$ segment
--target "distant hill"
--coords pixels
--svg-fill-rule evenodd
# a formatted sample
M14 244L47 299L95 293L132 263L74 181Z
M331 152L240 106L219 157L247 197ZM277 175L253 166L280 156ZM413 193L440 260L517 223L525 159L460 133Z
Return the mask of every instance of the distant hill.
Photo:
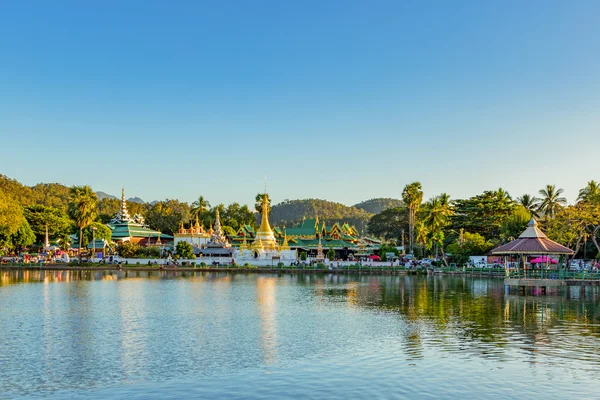
M313 218L318 217L320 221L324 221L329 225L336 222L341 223L347 222L356 226L359 230L365 227L372 214L364 210L325 200L317 199L305 199L303 200L287 200L273 206L270 215L271 224L280 226L282 225L291 226L297 224L304 218Z
M98 197L99 202L100 201L104 199L120 200L120 198L116 196L100 191L97 191L96 193ZM145 204L145 203L141 198L137 197L132 197L127 199L128 202L132 202L141 204Z
M106 198L107 199L118 199L117 197L101 191L97 191L96 194L98 196L98 200L100 201Z
M398 199L388 198L376 198L368 200L359 203L354 205L353 207L360 209L372 214L378 214L390 208L400 207L404 205L403 201Z

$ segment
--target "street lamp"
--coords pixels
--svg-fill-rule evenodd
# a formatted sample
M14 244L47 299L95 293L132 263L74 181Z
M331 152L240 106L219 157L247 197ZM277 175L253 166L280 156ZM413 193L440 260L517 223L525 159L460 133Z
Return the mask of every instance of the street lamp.
M92 258L92 263L94 262L95 254L95 232L97 229L97 228L93 226L91 227L92 233L92 243L93 247Z

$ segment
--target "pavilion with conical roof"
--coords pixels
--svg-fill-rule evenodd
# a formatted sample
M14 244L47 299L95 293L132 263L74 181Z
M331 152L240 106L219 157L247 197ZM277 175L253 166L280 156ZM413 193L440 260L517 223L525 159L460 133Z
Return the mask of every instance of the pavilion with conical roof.
M570 255L574 253L571 249L551 240L538 228L538 222L532 217L525 231L516 239L499 247L492 250L490 254L499 255Z

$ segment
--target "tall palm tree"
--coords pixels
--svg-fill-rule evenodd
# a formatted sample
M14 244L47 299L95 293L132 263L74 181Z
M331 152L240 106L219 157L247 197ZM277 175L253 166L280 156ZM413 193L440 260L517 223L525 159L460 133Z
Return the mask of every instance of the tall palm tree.
M416 215L423 198L422 186L420 182L413 182L413 183L406 185L402 193L402 198L408 209L409 213L409 242L411 253L414 254L414 243L415 239L414 235Z
M79 246L78 257L79 263L81 266L81 261L83 229L95 220L97 213L97 205L98 199L96 193L88 186L74 186L70 188L69 197L69 215L74 220L77 227L79 227Z
M578 196L577 201L587 201L593 198L600 198L600 184L593 180L587 183L586 187L580 190Z
M534 196L532 196L528 194L525 194L520 197L517 197L517 203L521 205L531 213L534 217L538 218L539 216L537 210L538 212L539 203L540 199Z
M192 203L192 208L191 212L194 213L197 218L210 208L210 203L202 196L200 196L197 200Z
M553 218L557 211L564 206L567 202L566 198L562 197L558 197L563 193L563 189L556 189L556 185L551 185L547 184L545 188L539 191L539 193L541 196L540 202L538 206L538 211L542 213L542 215Z
M449 196L445 193L439 196L435 196L424 204L424 211L423 222L431 235L437 238L444 236L442 230L448 223L449 218L452 212L452 210L449 204ZM439 240L434 240L435 252L437 258Z
M425 250L427 246L429 231L427 227L423 221L419 221L416 225L416 239L417 243L421 244L423 249L423 258L425 255Z

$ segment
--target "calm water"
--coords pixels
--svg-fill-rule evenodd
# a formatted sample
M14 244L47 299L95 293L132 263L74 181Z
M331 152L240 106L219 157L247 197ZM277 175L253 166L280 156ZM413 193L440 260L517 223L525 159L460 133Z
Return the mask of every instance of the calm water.
M0 271L0 398L102 399L109 398L148 399L183 398L453 398L547 398L598 398L597 382L600 377L600 292L595 288L576 288L546 296L518 296L505 293L502 280L469 278L382 276L274 275L157 272L153 273Z

